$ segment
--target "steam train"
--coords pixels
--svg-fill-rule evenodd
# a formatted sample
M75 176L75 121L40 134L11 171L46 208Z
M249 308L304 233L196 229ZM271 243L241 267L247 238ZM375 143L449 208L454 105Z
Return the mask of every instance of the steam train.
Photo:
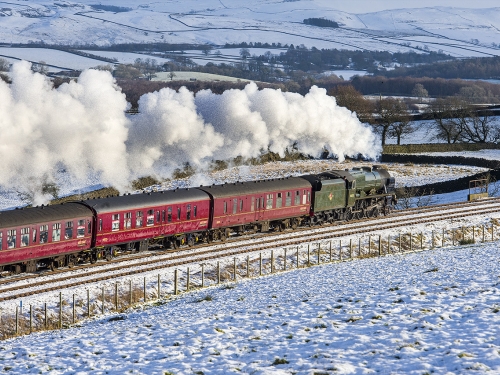
M61 204L18 209L0 212L0 270L12 273L33 272L46 267L55 268L85 262L95 263L100 259L110 259L122 252L141 252L154 245L172 248L204 242L224 241L233 233L239 234L294 229L301 225L319 225L340 220L350 220L387 214L391 210L395 200L394 178L384 169L378 166L339 170L333 170L315 174L261 181L239 182L193 188L100 198Z

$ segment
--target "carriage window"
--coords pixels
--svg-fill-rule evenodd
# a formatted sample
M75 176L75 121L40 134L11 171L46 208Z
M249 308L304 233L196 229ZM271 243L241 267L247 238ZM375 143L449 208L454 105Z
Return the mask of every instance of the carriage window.
M120 228L120 215L118 214L113 214L112 217L112 231L118 231Z
M8 230L7 233L7 245L8 249L14 248L16 245L16 231L15 229L13 230Z
M162 210L162 222L165 222L166 220L166 211L164 210Z
M154 225L154 210L148 210L147 213L147 219L146 224L147 226L151 226Z
M21 231L21 247L25 247L29 245L29 236L30 228L22 228Z
M197 216L197 206L193 206L193 217L196 218Z
M180 220L181 216L181 209L182 208L178 207L177 212L177 219Z
M130 212L124 214L124 229L130 229L131 227L132 217L132 213Z
M188 220L192 219L191 218L191 205L187 205L186 211L187 219Z
M73 223L71 220L70 222L66 222L65 235L65 239L72 239L73 237Z
M32 243L36 243L37 239L37 232L36 228L33 228L32 235ZM1 239L0 237L0 241L1 243Z
M143 226L143 212L141 211L137 211L136 214L136 228L139 228Z
M227 203L228 202L224 201L224 214L227 214Z
M157 220L156 218L157 223L161 222L161 219L160 212L158 209L157 214Z
M285 193L287 194L286 197L285 206L291 206L292 197L292 193L290 192Z
M77 238L83 238L85 234L85 220L78 220L77 233Z
M236 198L234 198L233 201L233 214L236 214L237 212L238 203L238 199Z
M257 197L257 210L260 209L260 198Z
M295 199L295 203L293 204L298 205L300 204L300 191L296 191Z
M251 206L250 208L252 212L255 210L255 197L251 197Z
M61 225L60 223L57 223L53 224L52 242L55 242L60 241L61 235Z
M307 202L310 203L311 201L311 193L309 190L307 193Z
M40 228L40 244L45 243L47 243L48 239L48 225L41 225Z
M260 200L260 207L263 208L264 208L264 197L261 197Z
M273 207L273 194L267 194L266 210L267 209L272 209Z
M0 232L0 250L4 249L3 248L2 246L3 244L3 240L2 242L3 238L3 234L4 233Z
M240 200L240 212L244 211L243 210L243 200Z
M172 207L168 207L167 212L167 220L169 223L172 222Z
M282 193L277 193L276 208L281 208L282 206Z

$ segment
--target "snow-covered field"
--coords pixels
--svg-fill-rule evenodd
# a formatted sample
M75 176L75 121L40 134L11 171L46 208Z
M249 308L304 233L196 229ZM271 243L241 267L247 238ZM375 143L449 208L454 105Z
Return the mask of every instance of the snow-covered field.
M498 288L500 275L498 242L465 247L443 249L411 254L372 258L299 270L184 294L155 307L137 308L119 320L109 321L112 317L106 316L64 331L43 333L6 341L0 344L0 369L11 374L49 373L54 374L232 374L362 374L366 373L405 374L484 372L500 373L500 293Z
M247 1L235 0L229 2L210 0L201 2L190 0L149 3L133 1L106 1L105 6L121 7L118 9L97 7L94 1L81 1L74 3L49 0L39 0L35 2L5 2L0 9L0 42L6 44L40 42L55 44L105 45L123 43L149 43L154 42L207 44L221 46L227 43L262 42L301 45L320 48L383 50L394 52L413 51L420 53L431 51L442 51L458 57L498 55L500 50L497 43L500 24L498 8L469 9L454 7L433 7L421 8L419 4L400 4L399 8L364 14L365 8L361 5L356 13L343 12L341 5L321 0L270 1L258 0ZM303 23L304 18L326 18L339 24L340 28L334 29L309 26ZM31 61L37 61L34 55Z

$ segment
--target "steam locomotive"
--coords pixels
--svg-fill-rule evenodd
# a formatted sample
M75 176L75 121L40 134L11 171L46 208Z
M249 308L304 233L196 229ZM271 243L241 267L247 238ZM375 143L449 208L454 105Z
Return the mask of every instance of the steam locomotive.
M100 198L61 204L18 209L0 212L0 270L12 273L33 272L46 267L55 268L85 262L95 263L100 259L110 259L122 252L141 252L154 245L172 248L188 245L192 246L199 242L225 241L232 233L240 234L294 229L301 225L319 225L341 220L350 220L387 214L392 208L395 201L395 181L386 170L379 166L334 170L315 174L261 181L239 182L193 188Z

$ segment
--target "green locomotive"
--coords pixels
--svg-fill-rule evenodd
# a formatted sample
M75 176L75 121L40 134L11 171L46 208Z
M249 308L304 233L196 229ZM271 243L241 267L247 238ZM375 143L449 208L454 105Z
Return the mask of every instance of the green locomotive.
M338 220L347 220L360 219L366 217L375 217L381 214L388 214L396 202L395 189L395 180L388 172L380 166L376 165L372 167L365 167L340 170L333 170L313 175L300 176L311 183L313 192L313 198L311 206L310 219L310 224L320 224L324 222L332 222Z

